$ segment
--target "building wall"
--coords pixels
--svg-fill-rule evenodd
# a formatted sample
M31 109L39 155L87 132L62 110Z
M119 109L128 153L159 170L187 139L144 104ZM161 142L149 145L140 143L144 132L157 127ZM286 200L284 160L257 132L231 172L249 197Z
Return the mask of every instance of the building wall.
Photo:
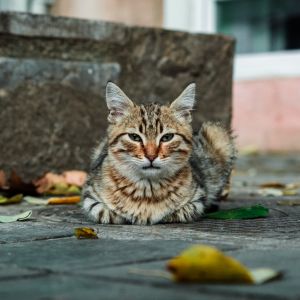
M53 6L52 13L56 15L81 18L102 20L113 21L125 23L131 25L137 25L146 26L161 27L163 23L163 0L83 0L56 0Z
M243 148L252 146L259 150L266 151L300 151L300 77L290 78L280 78L262 79L243 81L237 81L234 83L233 98L233 121L232 125L235 132L238 136L237 140L239 148Z

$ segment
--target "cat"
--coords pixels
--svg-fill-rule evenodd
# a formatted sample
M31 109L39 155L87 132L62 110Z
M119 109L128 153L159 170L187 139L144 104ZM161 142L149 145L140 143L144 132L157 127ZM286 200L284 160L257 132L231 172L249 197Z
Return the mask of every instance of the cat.
M98 223L109 224L137 224L144 225L149 224L181 222L185 223L199 220L207 209L217 206L222 192L227 184L235 161L236 151L232 134L218 123L204 122L198 133L193 134L191 124L192 118L191 114L195 101L195 83L189 84L176 100L169 105L150 104L140 105L133 103L119 87L110 81L106 88L106 100L109 111L108 120L109 124L106 136L95 150L92 156L91 170L82 193L83 208L88 218Z

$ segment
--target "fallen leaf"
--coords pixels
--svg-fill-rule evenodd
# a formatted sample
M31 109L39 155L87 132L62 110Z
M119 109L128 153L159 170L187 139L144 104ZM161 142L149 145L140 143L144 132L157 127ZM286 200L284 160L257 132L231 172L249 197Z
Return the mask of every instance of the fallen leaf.
M267 196L278 197L283 196L283 190L274 188L265 188L260 190L259 189L258 193L263 196Z
M8 183L8 188L4 191L7 193L11 195L20 194L32 195L36 195L37 194L33 183L28 183L24 182L20 176L14 171L12 171L10 176L7 181Z
M300 201L299 199L297 200L289 200L277 201L278 206L279 205L286 206L296 206L300 205Z
M7 186L7 181L5 173L3 170L0 170L0 189L6 188Z
M69 195L80 194L80 188L77 188L79 187L73 185L69 185L66 183L58 183L56 184L55 184L50 188L48 190L44 192L44 194L55 195Z
M41 194L48 192L52 187L58 184L66 184L66 182L64 176L56 174L50 172L48 173L47 173L43 176L34 182L34 184L36 187L37 192Z
M77 239L98 239L97 233L96 232L93 228L85 227L81 227L79 228L75 228L74 233L75 231L75 237L76 235Z
M281 183L277 182L266 182L268 183L264 183L259 186L262 188L269 188L282 189L286 188L286 184Z
M18 194L14 196L8 198L3 196L0 196L0 205L13 204L20 203L22 201L23 197L23 195L22 194Z
M297 189L287 188L283 190L283 195L286 196L293 196L298 194L298 190Z
M63 172L63 175L65 179L68 184L77 186L78 187L82 187L84 184L87 178L87 173L83 171L73 170L71 171L67 171Z
M240 148L239 154L243 156L254 156L259 154L259 150L257 146L255 145L250 145L245 147L241 149Z
M37 205L47 205L48 203L48 199L41 198L29 196L25 196L24 199L27 203Z
M81 197L79 196L72 196L68 197L57 197L49 198L47 202L50 205L67 204L76 204L80 202Z
M8 223L16 221L22 221L27 219L31 216L32 212L31 210L16 215L6 216L1 215L0 218L0 223Z
M185 250L178 256L168 261L167 268L172 274L175 281L180 282L218 283L235 283L256 284L260 284L275 278L279 276L280 273L270 269L258 269L250 270L234 258L226 255L224 253L213 247L205 245L195 245Z
M226 210L216 211L218 212L209 213L204 215L205 218L214 219L222 219L224 220L229 219L227 220L234 219L249 219L265 217L269 216L269 212L268 208L266 208L260 205L256 205L254 206L248 207L244 207Z
M290 183L286 185L286 188L289 189L299 189L300 187L300 183Z
M37 205L51 205L70 204L76 204L80 202L80 196L76 196L60 197L52 197L47 199L38 197L27 196L23 198L27 203Z
M74 194L80 194L80 188L85 182L88 173L81 171L67 171L62 174L57 174L49 172L34 182L37 192L41 194L61 194L65 195Z

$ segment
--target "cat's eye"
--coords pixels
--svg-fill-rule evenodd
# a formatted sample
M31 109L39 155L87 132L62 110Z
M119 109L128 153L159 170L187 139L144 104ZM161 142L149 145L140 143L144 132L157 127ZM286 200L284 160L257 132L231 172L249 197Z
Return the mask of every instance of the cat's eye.
M163 135L161 139L161 142L167 142L173 139L174 135L175 134L170 133L166 133L168 134Z
M141 137L137 134L128 134L129 138L134 141L137 142L142 142L142 141Z

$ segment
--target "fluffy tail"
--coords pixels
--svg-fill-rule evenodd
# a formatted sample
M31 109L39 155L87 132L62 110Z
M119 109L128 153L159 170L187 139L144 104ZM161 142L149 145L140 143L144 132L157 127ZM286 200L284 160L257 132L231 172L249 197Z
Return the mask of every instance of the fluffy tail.
M218 204L218 202L224 189L229 182L231 173L236 156L236 150L234 144L234 139L231 132L227 130L218 123L205 122L202 126L198 133L194 137L194 143L193 154L191 159L191 163L195 177L198 182L204 189L206 193L206 200L205 204L207 208Z

